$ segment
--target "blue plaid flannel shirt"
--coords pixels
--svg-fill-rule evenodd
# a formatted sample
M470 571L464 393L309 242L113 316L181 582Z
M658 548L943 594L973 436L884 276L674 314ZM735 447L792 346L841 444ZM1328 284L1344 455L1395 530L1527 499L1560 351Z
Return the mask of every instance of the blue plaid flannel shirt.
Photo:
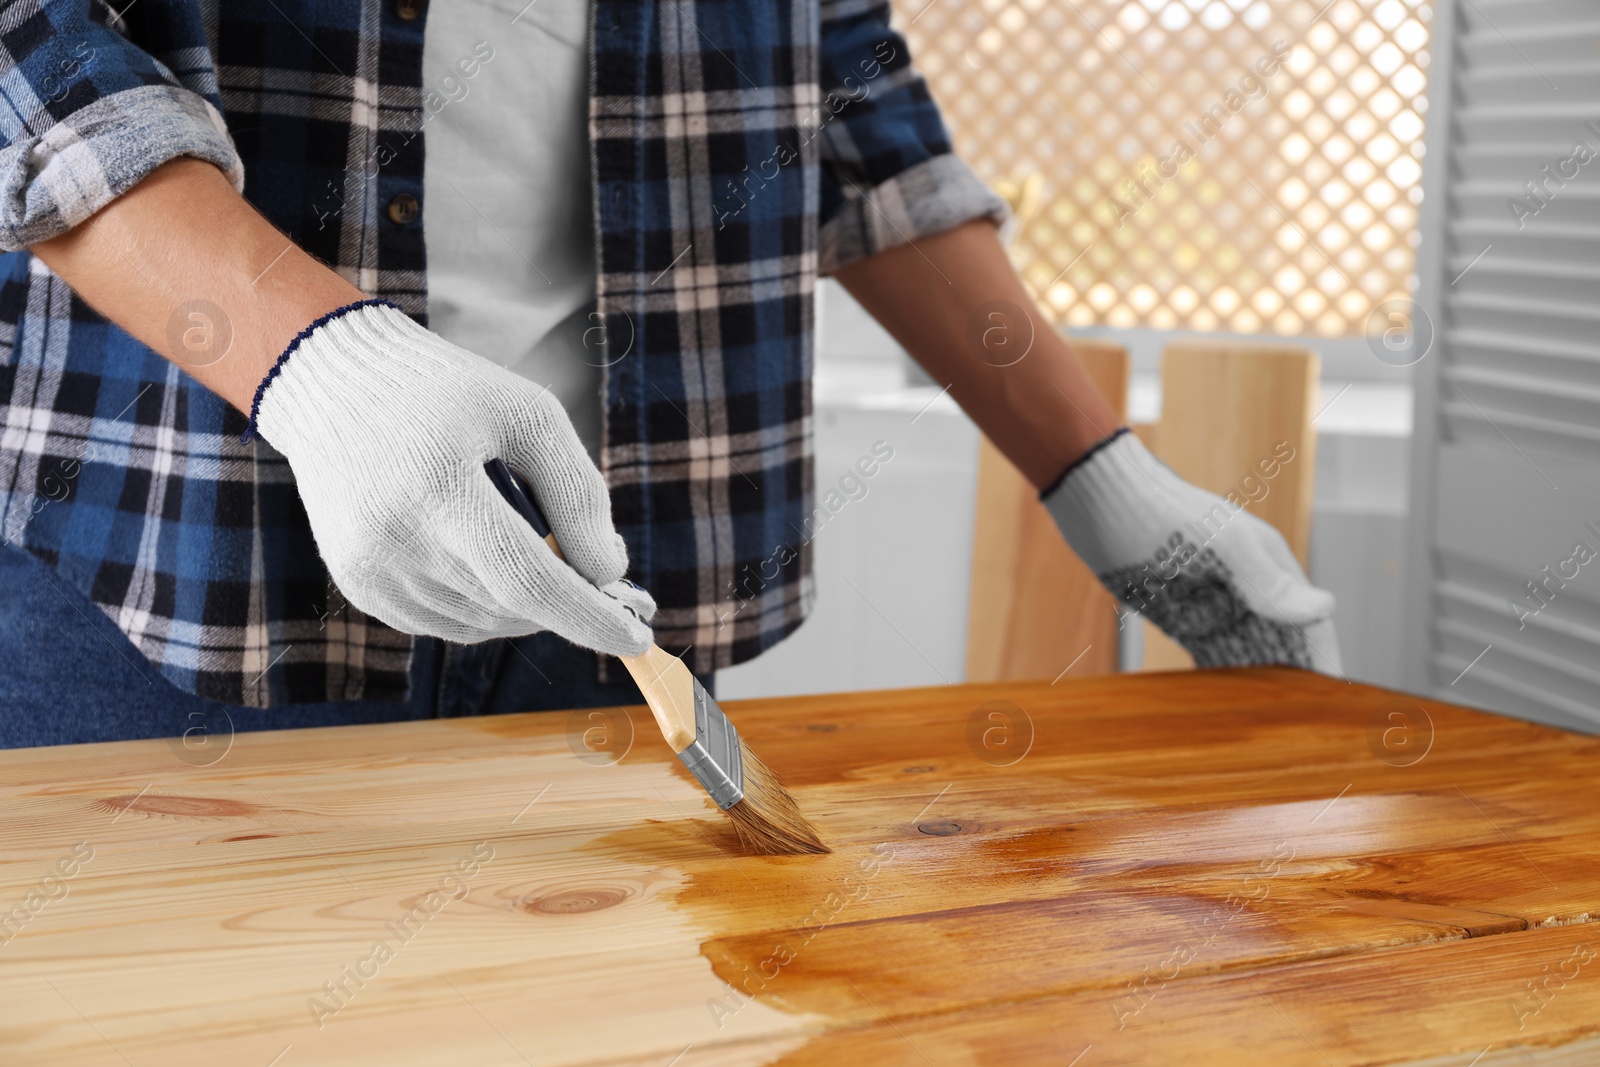
M194 156L218 165L268 219L354 284L426 322L427 294L423 223L393 221L384 208L401 193L421 198L425 122L443 103L422 85L423 0L142 0L118 16L101 0L13 0L0 11L0 441L0 536L36 555L101 608L168 680L202 696L249 705L402 697L413 640L344 604L322 566L286 460L263 441L240 442L244 417L95 312L25 249L75 226L173 157ZM884 2L862 0L591 0L591 158L598 250L598 306L607 346L602 463L637 580L658 600L657 639L705 672L753 657L801 624L813 595L805 522L813 513L810 376L815 278L862 256L985 215L1002 222L1007 208L958 158Z

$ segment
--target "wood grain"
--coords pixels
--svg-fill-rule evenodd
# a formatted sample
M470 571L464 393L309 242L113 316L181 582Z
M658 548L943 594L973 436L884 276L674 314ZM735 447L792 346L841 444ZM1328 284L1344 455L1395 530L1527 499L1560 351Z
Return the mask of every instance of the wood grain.
M970 682L1053 679L1070 667L1073 675L1105 674L1118 670L1116 602L1066 544L1050 514L1038 500L1038 491L986 437L980 437L972 571L969 601L966 678ZM1121 422L1125 417L1129 364L1125 348L1112 342L1071 337L1072 349Z
M1108 677L727 703L744 738L782 774L835 853L820 857L742 857L720 816L661 741L644 707L243 735L212 766L191 766L165 740L0 752L0 921L21 904L27 917L0 928L0 1062L26 1064L564 1064L1046 1064L1224 1063L1477 1065L1590 1063L1600 1047L1600 867L1599 740L1285 669ZM586 750L583 735L604 728L608 751ZM46 883L75 847L89 858ZM25 901L47 888L56 897L29 911Z

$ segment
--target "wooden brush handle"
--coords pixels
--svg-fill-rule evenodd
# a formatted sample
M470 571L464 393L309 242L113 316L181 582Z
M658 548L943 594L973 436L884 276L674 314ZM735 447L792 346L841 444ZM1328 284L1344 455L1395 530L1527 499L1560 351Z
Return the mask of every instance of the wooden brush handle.
M694 702L694 688L697 682L681 660L653 645L641 655L619 657L638 685L664 737L674 752L681 752L697 739ZM521 479L502 460L495 458L485 465L486 472L506 500L535 530L558 557L564 559L564 555L547 520Z
M634 679L649 706L666 741L675 753L680 753L695 741L697 736L694 701L695 678L681 660L652 645L647 651L639 655L619 657Z

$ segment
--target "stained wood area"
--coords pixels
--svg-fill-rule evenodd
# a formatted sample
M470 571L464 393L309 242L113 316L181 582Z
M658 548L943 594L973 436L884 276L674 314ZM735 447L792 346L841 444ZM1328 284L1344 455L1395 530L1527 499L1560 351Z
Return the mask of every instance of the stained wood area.
M1600 1052L1600 820L1597 740L1285 669L1109 677L728 703L749 744L783 774L835 853L821 857L748 858L655 733L645 708L242 735L209 751L161 741L0 752L0 1063L19 1064L745 1065L1210 1064L1413 1065L1592 1064Z

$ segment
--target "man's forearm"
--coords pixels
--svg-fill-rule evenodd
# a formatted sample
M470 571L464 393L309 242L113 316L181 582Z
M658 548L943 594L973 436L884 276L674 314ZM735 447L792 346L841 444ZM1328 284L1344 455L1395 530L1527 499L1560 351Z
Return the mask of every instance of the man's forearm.
M1039 488L1047 487L1067 466L1117 427L1116 415L1070 350L1034 303L1012 267L992 222L975 220L944 232L879 253L841 269L835 277L936 380L950 385L951 394L996 446ZM1019 351L1025 326L984 317L982 306L999 300L1015 306L1031 317L1032 348L1013 364L1007 351Z
M36 245L30 250L100 312L246 414L258 384L297 332L324 313L364 298L363 293L289 241L239 195L215 166L198 160L178 159L161 166L133 189L67 233Z

